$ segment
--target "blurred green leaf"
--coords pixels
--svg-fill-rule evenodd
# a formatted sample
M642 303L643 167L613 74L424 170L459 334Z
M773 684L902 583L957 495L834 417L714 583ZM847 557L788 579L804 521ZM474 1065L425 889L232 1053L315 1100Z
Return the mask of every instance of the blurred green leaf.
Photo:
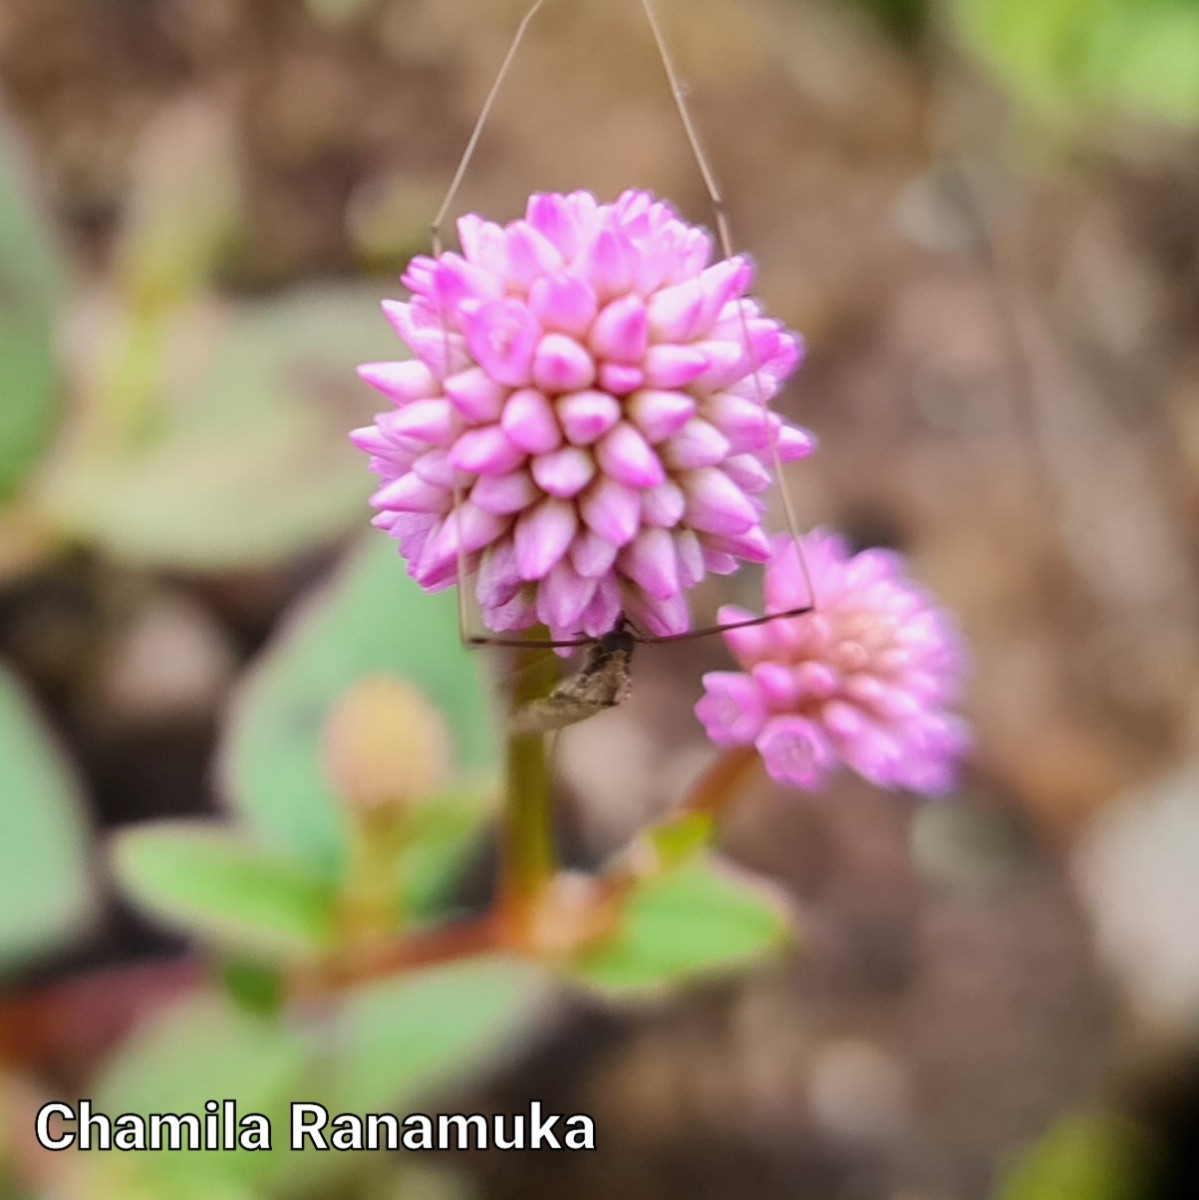
M348 998L340 1019L335 1082L330 1102L339 1111L376 1111L387 1104L403 1112L434 1087L444 1087L487 1068L493 1055L511 1049L513 1039L531 1023L544 988L544 977L534 966L512 959L496 957L471 960L423 971L361 989Z
M1147 1145L1144 1132L1129 1120L1109 1114L1075 1116L1061 1122L1005 1177L996 1193L996 1200L1134 1200L1143 1195L1146 1170Z
M198 821L147 824L119 833L113 841L112 856L116 875L131 898L150 912L181 928L210 937L219 943L273 958L318 955L332 944L335 931L335 888L300 865L255 847L237 832Z
M126 1171L140 1182L126 1194L173 1197L181 1185L194 1189L188 1194L239 1195L238 1188L250 1189L276 1177L294 1156L289 1149L288 1128L291 1102L310 1097L319 1083L317 1034L312 1029L251 1015L218 996L203 996L182 1002L129 1039L105 1071L94 1094L93 1109L110 1114L193 1113L203 1115L207 1100L235 1100L240 1114L262 1113L272 1124L272 1150L222 1153L166 1153L110 1156L126 1160Z
M150 440L96 453L96 439L78 438L43 486L43 502L69 530L122 559L145 565L196 570L223 570L282 561L334 539L358 520L366 523L371 482L364 456L347 443L348 430L368 420L379 405L355 376L355 364L370 358L399 357L402 349L379 315L376 294L363 288L312 287L265 300L245 300L185 311L171 332L158 427Z
M416 917L432 916L444 909L448 890L457 879L477 845L480 829L494 812L493 794L490 786L477 786L431 798L411 810L407 816L405 844L400 853L397 867L404 914Z
M0 504L11 497L51 440L59 413L56 392L55 316L63 289L64 269L49 229L40 220L26 188L26 171L15 138L8 129L0 125Z
M286 1001L284 977L279 969L242 958L226 961L221 970L221 980L230 998L240 1007L253 1014L267 1016L278 1014Z
M14 678L0 667L0 971L4 971L50 948L78 931L85 922L93 894L86 830L78 786L67 764Z
M486 775L494 760L495 747L480 659L460 644L454 599L451 594L427 595L407 577L392 542L378 534L371 536L348 558L331 582L302 604L250 673L233 705L223 746L222 763L225 790L245 817L267 836L317 864L336 870L343 856L344 825L339 803L321 772L319 734L333 701L350 685L369 673L390 672L416 685L445 716L455 741L455 764L464 775ZM441 819L432 805L424 818L434 827ZM471 824L465 819L459 828L464 835ZM419 860L420 849L409 852Z
M1191 0L956 0L956 11L965 39L1024 104L1046 117L1070 120L1089 116L1108 117L1119 113L1194 126L1199 120L1199 7Z
M186 1001L129 1040L106 1071L95 1096L94 1109L108 1113L203 1113L206 1100L233 1099L240 1115L256 1111L268 1117L272 1130L272 1150L207 1154L158 1154L95 1156L100 1162L124 1161L128 1191L114 1195L160 1200L197 1196L253 1195L267 1189L278 1195L332 1174L355 1171L366 1161L360 1156L290 1151L290 1107L293 1102L322 1103L332 1112L404 1111L432 1091L489 1068L534 1016L544 978L526 964L495 958L430 969L355 991L323 1019L290 1022L253 1016L215 995Z
M784 903L763 884L742 879L708 859L690 862L646 881L628 897L619 931L572 966L572 973L583 982L612 994L662 988L705 975L727 971L760 957L784 944L793 929Z
M133 307L144 311L172 306L209 282L232 240L238 224L242 199L239 172L238 115L234 106L215 102L211 92L184 94L160 107L140 137L134 156L114 254L114 271L124 299Z
M642 835L648 845L655 853L659 869L667 870L680 865L711 843L715 833L715 822L713 816L706 812L685 812L671 816L660 822L647 828Z

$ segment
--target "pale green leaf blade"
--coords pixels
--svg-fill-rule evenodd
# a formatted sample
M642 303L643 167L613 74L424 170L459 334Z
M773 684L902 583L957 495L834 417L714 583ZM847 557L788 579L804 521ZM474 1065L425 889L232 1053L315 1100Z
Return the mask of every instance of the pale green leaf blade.
M313 1160L291 1153L288 1134L291 1102L311 1096L319 1083L317 1030L248 1014L218 996L202 995L182 1002L134 1033L107 1067L92 1098L94 1110L110 1114L204 1114L207 1100L234 1100L239 1114L260 1113L268 1118L273 1138L270 1151L238 1150L226 1153L139 1153L95 1156L98 1161L123 1160L130 1195L174 1196L186 1185L202 1195L201 1182L215 1195L253 1194L257 1187L276 1182L282 1173L299 1166L311 1171Z
M68 765L14 677L0 667L0 973L17 966L77 933L86 923L93 892L86 825L79 787Z
M390 1106L401 1111L435 1088L442 1088L489 1067L501 1053L511 1053L534 1022L545 995L545 976L531 964L499 956L473 959L419 972L359 990L346 1001L338 1050L336 1083L331 1102L338 1111L363 1112Z
M332 704L350 685L367 675L389 672L413 683L446 718L454 744L454 764L465 777L485 774L494 762L495 744L480 658L461 646L453 595L427 595L407 577L393 543L382 535L372 534L348 558L330 582L302 603L250 673L233 705L222 749L222 774L226 792L241 813L272 840L325 867L333 868L343 859L344 817L320 765L319 734Z
M78 537L97 543L112 555L135 564L176 569L220 571L283 561L331 541L369 518L368 497L374 484L364 455L347 442L349 430L370 420L383 403L355 375L355 365L367 359L404 357L404 350L379 314L376 295L363 288L309 287L276 297L202 306L176 313L165 378L152 386L162 390L161 413L151 438L98 457L87 446L56 461L41 493L58 521Z
M239 833L207 822L158 822L124 831L113 840L112 859L117 878L131 898L149 912L172 925L212 939L224 946L273 958L314 958L331 946L335 932L335 890L331 883L299 864L256 847Z
M792 929L785 903L763 883L746 879L708 860L694 860L642 883L628 898L619 930L605 942L584 954L570 972L585 984L613 994L656 990L741 967L783 946Z
M51 440L59 414L55 336L56 305L61 295L64 271L51 233L38 219L27 189L27 169L14 136L8 128L0 125L0 502L8 501Z
M457 879L478 845L480 833L495 811L493 789L477 786L436 797L418 806L409 814L406 842L399 856L397 871L403 911L411 917L431 916L444 910L448 890Z
M1144 1132L1127 1119L1108 1114L1071 1117L1059 1123L1004 1178L996 1193L996 1200L1134 1200L1144 1194L1144 1181L1147 1172L1148 1146Z

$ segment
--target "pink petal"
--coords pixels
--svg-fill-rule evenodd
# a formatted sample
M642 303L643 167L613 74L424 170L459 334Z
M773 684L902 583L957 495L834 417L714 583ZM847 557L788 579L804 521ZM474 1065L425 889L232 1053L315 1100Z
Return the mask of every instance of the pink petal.
M440 398L412 402L397 412L385 415L389 418L384 425L384 419L380 418L379 425L388 435L415 438L434 445L447 444L454 434L453 412L449 404Z
M623 546L632 540L640 526L641 504L638 493L610 478L600 478L580 498L579 503L581 515L588 526L597 534L615 546Z
M589 445L613 428L618 422L620 415L620 406L612 396L601 391L589 390L567 395L559 399L556 407L558 418L569 441L577 445Z
M466 341L461 334L448 329L441 317L432 310L428 304L417 301L406 303L384 299L382 306L385 315L396 331L417 357L439 378L466 368L469 364Z
M782 462L796 461L809 457L818 447L818 441L815 435L804 429L783 424L776 433L779 456Z
M489 423L498 419L502 412L505 399L509 393L507 388L487 374L482 368L475 367L448 377L443 384L444 392L458 413L468 421L475 424Z
M750 495L756 495L768 489L775 482L772 474L755 456L748 454L739 454L728 457L722 464L722 468L732 481L744 492Z
M757 738L755 744L762 756L769 774L778 782L808 790L814 790L822 787L834 763L834 757L825 737L814 723L797 716L776 716L769 721Z
M664 599L653 597L643 592L630 594L626 588L624 597L626 610L630 619L653 636L667 636L686 632L690 626L690 616L685 597L680 592Z
M700 326L700 319L704 306L704 296L700 283L694 279L657 291L649 301L648 310L648 323L655 340L662 342L688 342Z
M589 345L597 356L623 363L636 363L645 355L648 345L648 321L644 302L636 294L623 297L610 303L600 312L591 330Z
M531 311L545 329L556 330L579 337L587 332L598 311L598 302L594 292L586 282L572 275L556 274L539 277L530 288L528 304Z
M675 435L662 444L659 452L665 465L672 470L688 470L721 464L729 454L730 448L729 442L714 426L699 418L693 418Z
M465 214L457 220L457 228L459 241L466 259L474 264L502 275L507 269L504 231L499 225L485 220L474 214Z
M349 441L357 448L371 455L386 457L390 455L396 448L382 433L375 424L352 430L348 436Z
M500 274L468 262L460 256L451 252L443 254L434 267L432 283L437 300L448 309L454 309L466 299L497 300L502 299L504 294L504 282Z
M637 392L627 401L626 408L630 419L651 444L656 444L679 432L696 412L696 403L693 397L682 392L645 389Z
M697 535L690 530L682 529L673 531L673 537L678 565L680 585L684 590L696 586L705 577L705 567L702 547Z
M563 560L555 565L538 587L537 613L540 620L554 631L569 631L568 636L572 635L578 630L584 613L590 604L596 592L596 580L582 578L572 567L569 561Z
M602 389L616 396L625 396L639 389L644 384L644 372L638 367L626 364L608 362L600 366L598 380Z
M533 477L540 488L550 495L565 499L575 496L589 484L596 474L596 463L591 454L577 446L565 446L554 452L534 458L531 465Z
M526 221L551 241L563 255L572 255L577 247L575 238L577 227L573 219L566 197L556 194L535 194L529 197L526 209Z
M735 672L708 672L701 678L706 692L695 708L696 715L703 725L710 739L719 746L748 745L757 737L764 723L766 714L755 687L746 675Z
M511 442L529 454L542 454L556 449L561 443L562 437L552 404L544 394L534 389L522 389L511 394L506 402L501 419L501 427Z
M411 469L416 475L427 483L452 491L456 478L456 472L448 460L448 454L444 449L436 448L423 453L413 461Z
M640 488L654 487L665 481L666 475L660 460L636 428L627 422L619 422L596 444L596 457L601 468L609 477L629 487Z
M464 305L460 313L469 349L476 362L495 380L508 386L521 387L529 382L533 354L540 334L540 327L524 303L513 298L504 301Z
M687 495L687 509L686 518L689 525L700 531L723 535L743 534L756 526L759 520L758 513L750 501L723 472L713 466L683 473L679 478Z
M520 590L522 583L516 567L515 552L511 539L505 538L491 545L483 554L478 571L476 594L479 603L485 608L501 606L509 602Z
M427 483L414 474L406 474L378 489L370 499L374 507L391 510L412 512L441 513L450 507L450 494L444 489Z
M618 562L620 571L655 598L665 600L680 592L678 565L670 533L663 529L645 529L621 552Z
M761 449L769 444L769 430L767 413L760 403L722 391L705 400L703 416L724 434L735 453Z
M512 514L521 511L539 498L539 491L527 470L516 470L499 475L478 477L469 493L472 502L485 511L499 515Z
M750 674L760 694L769 705L777 710L785 709L793 705L801 694L794 673L784 665L776 662L761 662L752 667Z
M629 241L623 234L611 229L602 229L578 257L575 265L578 272L587 278L601 299L614 297L627 291L632 283L635 253Z
M505 247L507 255L507 270L505 274L509 285L513 284L526 289L539 276L559 269L562 264L562 256L552 242L534 226L526 221L515 221L505 229Z
M515 545L518 570L525 580L541 579L565 554L577 529L578 519L573 503L550 497L517 519L515 530Z
M610 572L619 551L617 546L590 529L585 529L576 537L571 546L570 555L571 561L577 571L581 576L589 578L598 578Z
M499 425L489 425L468 430L459 436L449 452L449 461L457 469L475 474L486 475L500 475L512 470L524 461L525 453L509 439Z
M743 294L752 282L753 270L752 263L742 255L716 263L705 269L698 278L705 298L698 326L707 327L713 323L729 301Z
M644 522L648 525L665 528L671 528L678 524L684 513L686 506L686 498L682 490L670 479L658 486L646 490L642 497L642 513Z
M358 375L368 384L398 404L437 396L440 391L438 380L423 362L414 359L394 362L379 362L363 364L357 368Z
M644 371L646 384L649 388L671 390L686 387L707 370L708 360L705 354L688 346L663 344L650 346L644 358Z
M704 541L707 548L724 552L737 558L755 562L766 562L770 556L770 542L760 525L755 525L741 534L705 534ZM803 600L784 606L790 608L803 604Z
M575 340L562 333L550 333L543 336L538 344L533 358L532 381L537 388L547 392L575 392L589 387L595 380L595 365L592 356Z

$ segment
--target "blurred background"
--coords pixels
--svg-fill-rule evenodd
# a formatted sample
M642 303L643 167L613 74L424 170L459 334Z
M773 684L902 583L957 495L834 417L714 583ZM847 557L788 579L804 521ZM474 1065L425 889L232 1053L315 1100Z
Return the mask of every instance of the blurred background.
M353 364L397 353L377 306L427 231L525 3L511 0L0 0L0 1197L340 1196L512 1200L1103 1200L1199 1195L1199 331L1199 3L1180 0L659 0L740 246L754 255L767 308L808 338L808 361L781 404L823 444L787 481L803 520L910 553L917 573L959 614L975 657L968 704L978 743L960 795L928 807L847 780L819 798L759 788L728 823L725 849L789 890L803 913L804 945L779 965L627 1013L576 1002L495 1070L455 1084L453 1111L525 1109L529 1098L596 1117L600 1153L459 1155L408 1171L223 1190L77 1176L31 1144L38 1099L89 1094L138 1030L209 977L208 959L121 898L102 853L111 831L143 820L224 812L261 695L306 655L351 679L431 632L395 598L402 567L380 535L363 542L370 478L344 436L376 408ZM552 0L531 28L455 208L511 220L534 190L651 188L700 223L712 214L635 0ZM590 864L670 805L710 752L691 713L702 672L724 664L716 641L640 652L633 701L563 737L557 752L567 853ZM287 813L286 762L265 756L266 808ZM461 902L486 893L487 849L467 856ZM310 739L322 708L298 706L285 733ZM460 664L431 690L473 687ZM732 597L724 584L699 595L707 610Z

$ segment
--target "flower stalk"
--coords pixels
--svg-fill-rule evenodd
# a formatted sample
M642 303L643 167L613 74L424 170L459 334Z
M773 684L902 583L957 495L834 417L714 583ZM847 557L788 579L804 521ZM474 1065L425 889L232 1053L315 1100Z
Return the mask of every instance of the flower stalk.
M509 933L520 943L530 928L539 898L555 871L548 749L545 733L508 733L505 807L503 821L500 907ZM512 711L544 697L553 687L556 675L553 656L542 649L519 651L511 694Z

